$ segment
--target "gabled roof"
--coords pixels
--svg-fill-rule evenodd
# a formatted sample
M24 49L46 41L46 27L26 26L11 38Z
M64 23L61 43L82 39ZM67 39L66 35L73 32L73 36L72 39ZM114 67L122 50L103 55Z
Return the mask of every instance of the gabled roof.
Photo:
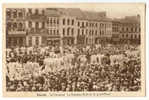
M47 8L45 11L46 16L51 16L56 17L61 15L57 8Z
M85 16L82 10L78 8L67 8L66 10L65 8L65 13L66 11L67 15L71 16L82 19L83 17L85 20Z
M84 11L84 15L86 16L86 19L93 20L100 20L106 18L106 16L105 12L94 12L88 11Z
M138 16L126 16L125 18L113 19L113 21L116 21L122 23L134 23L135 24L136 23L140 23L140 17Z
M93 20L98 20L107 21L111 21L111 19L107 18L106 17L106 12L95 12L87 11L83 11L79 8L47 8L46 11L46 15L51 16L62 16L62 15L66 16L70 16L75 17L78 19Z

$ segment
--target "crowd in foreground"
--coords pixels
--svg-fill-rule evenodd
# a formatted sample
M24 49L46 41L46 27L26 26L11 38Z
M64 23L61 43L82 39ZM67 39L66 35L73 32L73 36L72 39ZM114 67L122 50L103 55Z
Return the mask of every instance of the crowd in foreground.
M135 45L113 45L107 44L109 45L83 46L79 47L73 46L69 46L61 47L58 50L57 47L23 47L7 48L6 53L6 68L7 72L6 77L6 87L7 91L141 91L141 64L140 51L139 46Z

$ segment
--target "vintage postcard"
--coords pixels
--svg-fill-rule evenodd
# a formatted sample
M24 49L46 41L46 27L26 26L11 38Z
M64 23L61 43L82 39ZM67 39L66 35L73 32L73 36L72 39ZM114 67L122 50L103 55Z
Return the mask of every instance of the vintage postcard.
M3 4L3 44L3 96L8 97L40 97L63 96L86 96L109 97L113 96L117 97L124 96L126 97L131 96L145 96L146 87L145 84L146 79L145 75L146 70L145 65L145 3L42 3L30 3L21 4Z

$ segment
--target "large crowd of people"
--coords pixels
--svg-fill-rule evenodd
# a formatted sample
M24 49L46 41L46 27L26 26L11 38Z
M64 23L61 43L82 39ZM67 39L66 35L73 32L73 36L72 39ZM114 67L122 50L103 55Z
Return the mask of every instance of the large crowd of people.
M84 46L74 46L56 47L52 46L42 47L15 47L6 49L6 71L7 69L6 78L6 87L7 91L141 91L141 68L140 47L137 45L116 45L108 44L106 45Z

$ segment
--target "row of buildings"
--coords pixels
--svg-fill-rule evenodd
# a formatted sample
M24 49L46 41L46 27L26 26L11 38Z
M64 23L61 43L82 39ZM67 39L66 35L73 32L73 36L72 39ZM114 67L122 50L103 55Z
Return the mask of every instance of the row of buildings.
M113 43L139 43L140 41L140 17L139 15L135 16L126 16L125 18L121 19L111 19L106 16L106 12L98 12L82 11L81 9L77 8L7 8L6 11L6 43L8 47L11 46L23 46L28 45L26 46L45 45L72 45L83 44L88 45L104 43L108 42Z

